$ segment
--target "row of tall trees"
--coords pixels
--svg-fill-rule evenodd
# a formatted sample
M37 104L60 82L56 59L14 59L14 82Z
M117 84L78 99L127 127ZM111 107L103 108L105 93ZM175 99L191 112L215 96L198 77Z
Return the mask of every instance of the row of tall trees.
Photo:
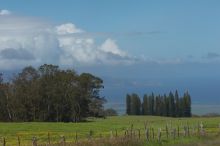
M2 73L0 76L0 121L58 121L56 122L62 121L67 122L71 121L76 122L80 121L89 116L102 116L104 111L103 105L105 101L105 98L100 97L99 92L103 87L103 80L89 73L83 73L79 75L73 70L61 70L58 66L45 64L36 69L30 66L23 69L20 73L16 74L10 82L4 82Z
M140 97L136 94L134 93L130 95L131 94L127 94L126 99L126 113L129 115L155 115L159 116L176 117L191 117L191 97L187 90L182 97L179 97L178 90L177 92L176 90L174 95L171 91L168 96L166 94L162 96L160 95L155 96L153 92L151 95L144 94L143 99L141 103Z

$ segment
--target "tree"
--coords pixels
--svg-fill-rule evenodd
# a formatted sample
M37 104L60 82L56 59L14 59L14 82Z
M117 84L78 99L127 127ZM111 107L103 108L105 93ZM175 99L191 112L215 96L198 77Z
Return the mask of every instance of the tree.
M170 92L169 95L168 100L169 98L169 116L171 117L175 117L175 107L174 96L172 92Z
M149 99L148 103L149 101L149 115L154 115L155 111L155 107L154 98L154 93L153 93L149 96L148 100Z
M30 66L24 68L21 72L14 76L11 82L4 83L3 80L2 74L0 74L0 120L3 121L58 121L69 122L71 121L76 122L80 121L89 116L104 116L104 109L103 105L106 101L104 97L100 97L99 93L102 88L104 88L102 79L91 74L87 73L83 73L79 75L73 70L65 70L59 69L59 66L45 64L36 69Z
M131 114L131 97L128 93L126 96L126 114L129 115Z
M143 98L142 109L142 114L144 115L148 115L149 113L149 105L148 101L149 101L147 94L145 94Z
M8 104L7 101L7 97L6 93L8 88L8 85L6 84L4 84L3 79L3 75L4 74L0 73L0 120L3 121L9 121L10 118L9 117L10 113L7 112L9 111L6 105Z
M175 94L175 115L176 117L180 117L181 116L180 109L180 104L178 92L176 89Z
M183 99L183 106L184 116L187 117L191 117L192 116L191 111L191 98L187 90L184 94Z
M104 88L103 84L103 80L93 75L88 73L84 73L79 76L80 82L80 86L81 90L80 95L80 103L88 103L88 107L84 104L79 104L79 106L83 112L81 113L86 113L87 109L89 111L89 115L91 116L100 117L98 116L103 116L104 112L104 108L103 105L106 101L104 97L100 97L99 92L101 88Z
M169 93L169 95L168 97L165 93L163 96L159 95L155 96L153 92L149 97L146 93L143 97L143 101L142 104L138 95L134 93L131 95L127 94L126 99L126 112L130 114L131 115L140 115L138 114L147 115L167 116L172 117L183 117L181 116L189 117L192 115L191 112L191 98L188 92L185 92L183 98L180 98L177 89L174 96L172 92ZM140 111L141 108L141 113Z
M133 93L131 96L131 115L140 115L141 113L141 102L139 96L137 94Z

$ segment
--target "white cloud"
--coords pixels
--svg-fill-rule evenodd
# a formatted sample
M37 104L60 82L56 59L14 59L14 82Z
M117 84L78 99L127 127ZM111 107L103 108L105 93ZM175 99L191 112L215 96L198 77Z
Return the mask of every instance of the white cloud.
M7 15L11 13L3 10L0 12L6 16L0 18L0 69L3 70L3 69L18 68L28 65L41 65L39 64L49 63L61 65L84 65L107 64L119 64L130 63L135 60L126 53L127 52L122 51L114 40L108 37L103 43L99 44L97 43L95 38L90 35L81 35L87 32L77 27L71 23L63 24L56 26L48 24L41 20L33 18L10 15Z
M9 15L12 13L8 10L0 10L0 16Z
M77 33L81 33L84 31L80 29L75 26L74 24L70 23L65 23L67 24L63 24L61 25L56 27L56 31L59 35L72 34Z
M110 53L123 57L127 56L127 55L124 51L120 50L118 46L115 41L111 39L108 39L101 45L100 50L104 51L102 52Z

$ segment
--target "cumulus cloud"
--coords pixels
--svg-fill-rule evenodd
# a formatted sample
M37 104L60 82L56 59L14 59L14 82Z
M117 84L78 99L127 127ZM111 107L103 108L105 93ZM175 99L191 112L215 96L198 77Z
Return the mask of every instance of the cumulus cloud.
M12 13L8 10L0 10L0 16L9 15Z
M38 19L27 17L18 16L14 16L10 11L2 10L0 11L0 15L4 15L4 17L0 17L0 69L8 69L16 67L19 68L28 65L39 65L45 63L49 63L61 65L84 65L107 64L125 64L134 62L136 60L131 56L129 56L126 52L121 50L116 41L110 38L106 38L105 42L97 43L96 38L89 35L81 35L87 33L86 31L81 29L77 27L72 23L68 23L55 26L44 22Z
M61 25L56 27L56 31L59 35L72 34L77 33L81 33L84 31L80 29L75 26L74 24L70 23L65 23L67 24L63 24Z
M110 53L115 55L123 57L127 56L127 55L124 51L120 50L118 46L115 41L111 39L107 39L100 47L100 50L106 53Z

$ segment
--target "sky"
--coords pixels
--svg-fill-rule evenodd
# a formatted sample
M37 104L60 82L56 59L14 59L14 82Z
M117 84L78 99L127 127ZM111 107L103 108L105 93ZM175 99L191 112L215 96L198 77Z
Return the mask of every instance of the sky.
M133 92L138 92L141 96L145 93L155 92L159 94L166 93L177 89L182 93L188 89L193 98L193 104L198 108L194 110L198 112L202 105L206 105L203 107L215 107L209 111L216 112L216 106L212 106L220 103L220 92L218 88L220 84L219 79L220 67L220 1L216 0L185 0L187 1L161 0L156 1L148 0L63 0L50 1L40 0L36 1L14 0L0 0L0 72L12 72L20 69L26 66L31 65L36 67L45 63L52 64L56 64L64 68L73 68L80 72L90 72L104 79L105 88L102 94L105 95L110 103L123 103L125 94Z

